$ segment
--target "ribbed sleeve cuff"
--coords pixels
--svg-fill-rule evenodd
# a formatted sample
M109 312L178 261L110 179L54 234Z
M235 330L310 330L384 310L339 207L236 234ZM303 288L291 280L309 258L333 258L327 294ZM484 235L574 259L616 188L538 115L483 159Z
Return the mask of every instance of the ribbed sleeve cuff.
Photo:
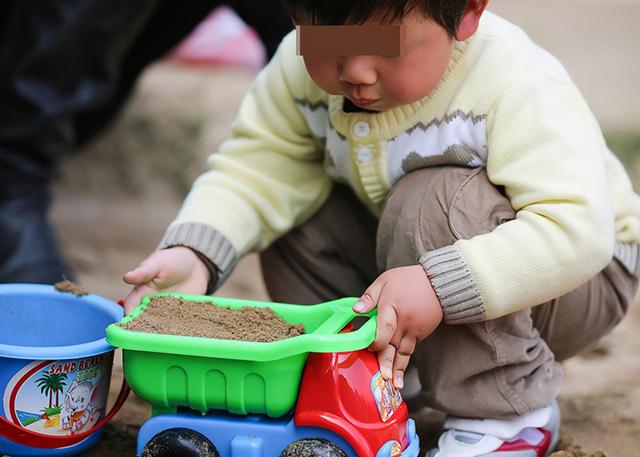
M634 243L623 243L619 242L614 245L614 252L613 256L621 263L630 274L636 277L640 277L640 244Z
M170 227L156 249L164 249L175 246L184 246L194 250L209 261L215 267L216 271L211 273L213 281L208 288L208 293L213 291L219 287L229 275L237 263L238 257L237 252L226 237L213 228L205 224L199 223L185 223Z
M482 300L465 262L456 248L452 246L448 246L424 254L419 261L425 270L442 305L445 321L449 324L465 324L484 321L486 317L485 309Z

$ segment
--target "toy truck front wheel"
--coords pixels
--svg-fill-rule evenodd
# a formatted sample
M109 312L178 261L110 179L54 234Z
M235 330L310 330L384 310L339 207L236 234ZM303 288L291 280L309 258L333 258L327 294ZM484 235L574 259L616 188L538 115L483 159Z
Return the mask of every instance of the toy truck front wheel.
M161 432L154 436L144 447L141 457L171 457L175 456L186 457L221 457L213 443L203 435L193 430L181 428L173 428Z
M312 438L307 438L295 442L289 445L280 455L280 457L347 457L345 453L337 446L329 441L324 439Z

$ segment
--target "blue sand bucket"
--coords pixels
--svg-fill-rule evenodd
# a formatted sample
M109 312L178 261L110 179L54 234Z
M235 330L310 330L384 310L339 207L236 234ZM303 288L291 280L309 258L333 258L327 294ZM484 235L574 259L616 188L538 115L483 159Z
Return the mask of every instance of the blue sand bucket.
M29 284L0 284L0 453L15 457L30 456L66 456L79 453L97 442L102 434L102 426L121 408L129 389L125 383L118 398L110 413L105 414L110 381L114 348L105 341L105 327L122 319L123 309L115 303L94 295L77 296L56 291L52 286Z

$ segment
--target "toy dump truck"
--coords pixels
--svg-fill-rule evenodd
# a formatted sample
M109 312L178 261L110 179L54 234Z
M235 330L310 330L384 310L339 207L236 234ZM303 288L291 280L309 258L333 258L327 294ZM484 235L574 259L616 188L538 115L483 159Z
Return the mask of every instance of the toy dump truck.
M152 406L152 416L141 428L138 435L137 455L147 457L189 456L198 457L287 457L300 456L345 457L414 457L419 455L419 443L414 424L400 395L381 375L375 354L365 349L375 338L376 326L375 311L366 315L367 321L355 331L350 323L357 315L351 310L356 299L350 298L308 306L187 295L165 294L208 305L215 304L237 309L243 306L269 307L290 324L304 324L305 334L287 339L265 343L211 339L135 332L113 325L106 330L109 343L122 349L125 376L133 391ZM124 323L144 313L150 297L145 298Z

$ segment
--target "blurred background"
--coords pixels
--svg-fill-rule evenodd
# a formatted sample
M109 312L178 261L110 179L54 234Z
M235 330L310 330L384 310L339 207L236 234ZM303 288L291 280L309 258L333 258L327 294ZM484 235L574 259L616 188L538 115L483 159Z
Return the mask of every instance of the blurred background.
M145 69L125 107L105 133L63 163L54 190L55 197L51 217L61 243L63 253L75 273L79 284L92 292L114 299L125 297L129 289L119 278L153 250L173 218L194 177L204 171L206 157L230 134L230 125L242 97L267 54L255 32L245 26L230 9L221 9L208 18L209 31L201 30L175 51ZM640 19L640 0L491 0L490 9L524 28L535 40L563 62L600 121L610 147L620 156L636 185L640 184L640 41L637 30ZM566 380L562 394L565 436L592 452L600 448L615 457L636 456L640 440L640 323L638 303L623 324L594 350L566 363ZM136 429L148 414L144 405L132 400L109 428L101 446L87 456L132 455ZM242 260L227 283L218 291L218 295L262 299L267 298L255 256ZM426 418L422 429L430 426Z

